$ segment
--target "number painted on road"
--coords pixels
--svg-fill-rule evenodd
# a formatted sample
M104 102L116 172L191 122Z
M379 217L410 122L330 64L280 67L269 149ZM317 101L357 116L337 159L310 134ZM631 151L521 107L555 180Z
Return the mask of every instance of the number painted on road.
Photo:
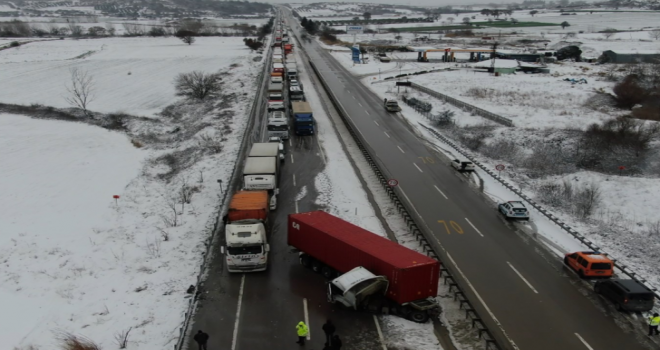
M420 158L423 162L425 164L429 163L430 164L434 164L435 162L435 160L431 157L417 157Z
M449 220L449 224L448 226L447 221L443 220L438 220L438 223L442 223L445 227L448 234L451 234L451 231L450 226L456 232L463 235L464 231L460 225L454 221Z

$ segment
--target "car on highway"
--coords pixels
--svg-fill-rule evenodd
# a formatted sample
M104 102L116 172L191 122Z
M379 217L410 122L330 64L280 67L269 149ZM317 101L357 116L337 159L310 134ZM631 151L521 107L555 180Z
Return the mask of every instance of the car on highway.
M516 219L529 220L529 212L525 206L521 201L507 201L509 202L500 203L498 206L498 210L508 219Z
M594 291L614 303L617 310L622 311L649 311L653 309L654 305L654 293L645 286L634 280L612 279L597 281L594 286Z
M614 265L612 260L605 255L601 253L593 251L581 251L579 252L569 253L564 256L564 262L567 266L577 272L581 278L592 277L598 277L607 278L612 276L614 271L613 270Z
M302 90L302 88L298 80L294 79L293 79L289 81L289 86L292 87L296 86L297 87L301 87Z
M475 166L474 165L471 161L464 159L453 159L451 162L451 166L457 170L461 172L465 172L466 171L470 172L475 170Z

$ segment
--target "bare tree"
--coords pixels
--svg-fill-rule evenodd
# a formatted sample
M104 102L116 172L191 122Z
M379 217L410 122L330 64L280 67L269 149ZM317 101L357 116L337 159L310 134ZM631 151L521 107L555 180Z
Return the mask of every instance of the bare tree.
M84 31L84 28L74 23L69 23L68 28L71 34L71 36L76 37L81 37Z
M95 84L92 76L87 71L77 68L70 69L71 77L71 86L66 86L66 89L69 95L64 99L72 105L82 109L87 116L88 114L87 106L95 98Z
M660 29L654 29L649 32L649 36L654 39L657 40L659 40L660 38Z
M116 30L113 24L109 22L107 22L106 25L106 32L107 32L109 36L114 36Z
M602 35L605 39L609 39L615 35L617 31L616 29L608 28L609 29L605 29L602 33Z
M447 20L450 24L453 24L454 18L452 17L448 17Z
M176 33L176 37L177 37L185 43L189 45L190 45L195 42L195 36L194 38L195 33L191 31L187 30L180 30Z
M188 73L180 73L175 79L176 96L185 96L189 98L202 100L207 97L212 96L220 92L221 86L221 75L218 73L210 73L206 74L200 71L195 71Z

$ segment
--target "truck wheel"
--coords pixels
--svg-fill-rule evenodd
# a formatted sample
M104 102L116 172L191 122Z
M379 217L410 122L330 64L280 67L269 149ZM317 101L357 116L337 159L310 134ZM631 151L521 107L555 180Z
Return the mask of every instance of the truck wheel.
M311 264L311 257L305 254L302 254L299 259L301 265L307 268L310 268Z
M333 269L328 266L323 266L321 270L322 275L327 279L332 279L335 277L335 273L334 269Z
M313 260L311 264L311 268L314 272L319 273L320 273L323 266L323 265L320 261L316 260Z
M428 321L429 317L428 313L425 311L417 310L413 310L409 316L409 319L414 322L421 323L425 323Z

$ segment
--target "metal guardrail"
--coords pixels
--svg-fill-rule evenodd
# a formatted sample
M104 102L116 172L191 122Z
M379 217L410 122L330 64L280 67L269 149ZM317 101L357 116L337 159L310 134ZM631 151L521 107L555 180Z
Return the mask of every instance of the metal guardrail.
M349 132L378 178L378 180L396 206L397 210L402 216L406 223L408 229L415 237L424 251L426 255L441 262L441 271L444 275L444 283L449 285L449 290L454 293L454 301L458 301L460 309L465 309L466 318L471 318L473 328L477 328L478 336L485 341L487 350L498 350L502 349L497 342L467 298L462 288L447 267L442 261L430 243L425 232L418 226L410 213L414 211L409 208L410 204L400 200L395 190L388 185L388 179L377 162L379 161L372 157L366 145L366 141L362 139L360 134L355 132L355 128L331 90L327 85L312 61L308 60L313 70Z
M229 194L235 192L238 188L241 182L239 180L244 160L247 153L248 146L254 142L254 133L252 138L248 137L252 133L256 118L259 116L265 104L263 96L266 86L267 79L265 78L270 70L272 57L271 53L272 49L269 40L268 49L264 54L264 69L259 73L257 87L259 87L255 94L255 99L252 105L237 158L233 168L231 177L226 189L221 195L220 201L221 205L216 218L211 236L204 242L206 249L197 277L194 296L190 298L188 308L184 315L184 320L179 330L179 337L174 347L175 350L183 350L186 337L194 311L197 305L197 298L201 291L200 289L204 274L212 257L213 242L224 230L220 218L224 215L229 203L230 198Z
M468 111L472 113L506 126L513 127L514 125L512 120L495 114L485 110L438 92L422 86L412 82L410 87L452 104L453 105Z
M453 148L462 155L467 158L507 188L522 198L539 212L590 249L600 252L607 255L607 253L601 251L600 247L595 244L551 213L521 191L514 187L507 181L503 179L493 171L489 169L482 163L473 158L471 154L463 150L437 131L427 126L420 123L421 126L433 134L438 138ZM617 259L611 258L614 262L615 267L619 269L626 276L644 285L654 293L656 299L660 300L660 295L657 288L647 285L647 280L639 276L639 274L624 264L617 262Z

